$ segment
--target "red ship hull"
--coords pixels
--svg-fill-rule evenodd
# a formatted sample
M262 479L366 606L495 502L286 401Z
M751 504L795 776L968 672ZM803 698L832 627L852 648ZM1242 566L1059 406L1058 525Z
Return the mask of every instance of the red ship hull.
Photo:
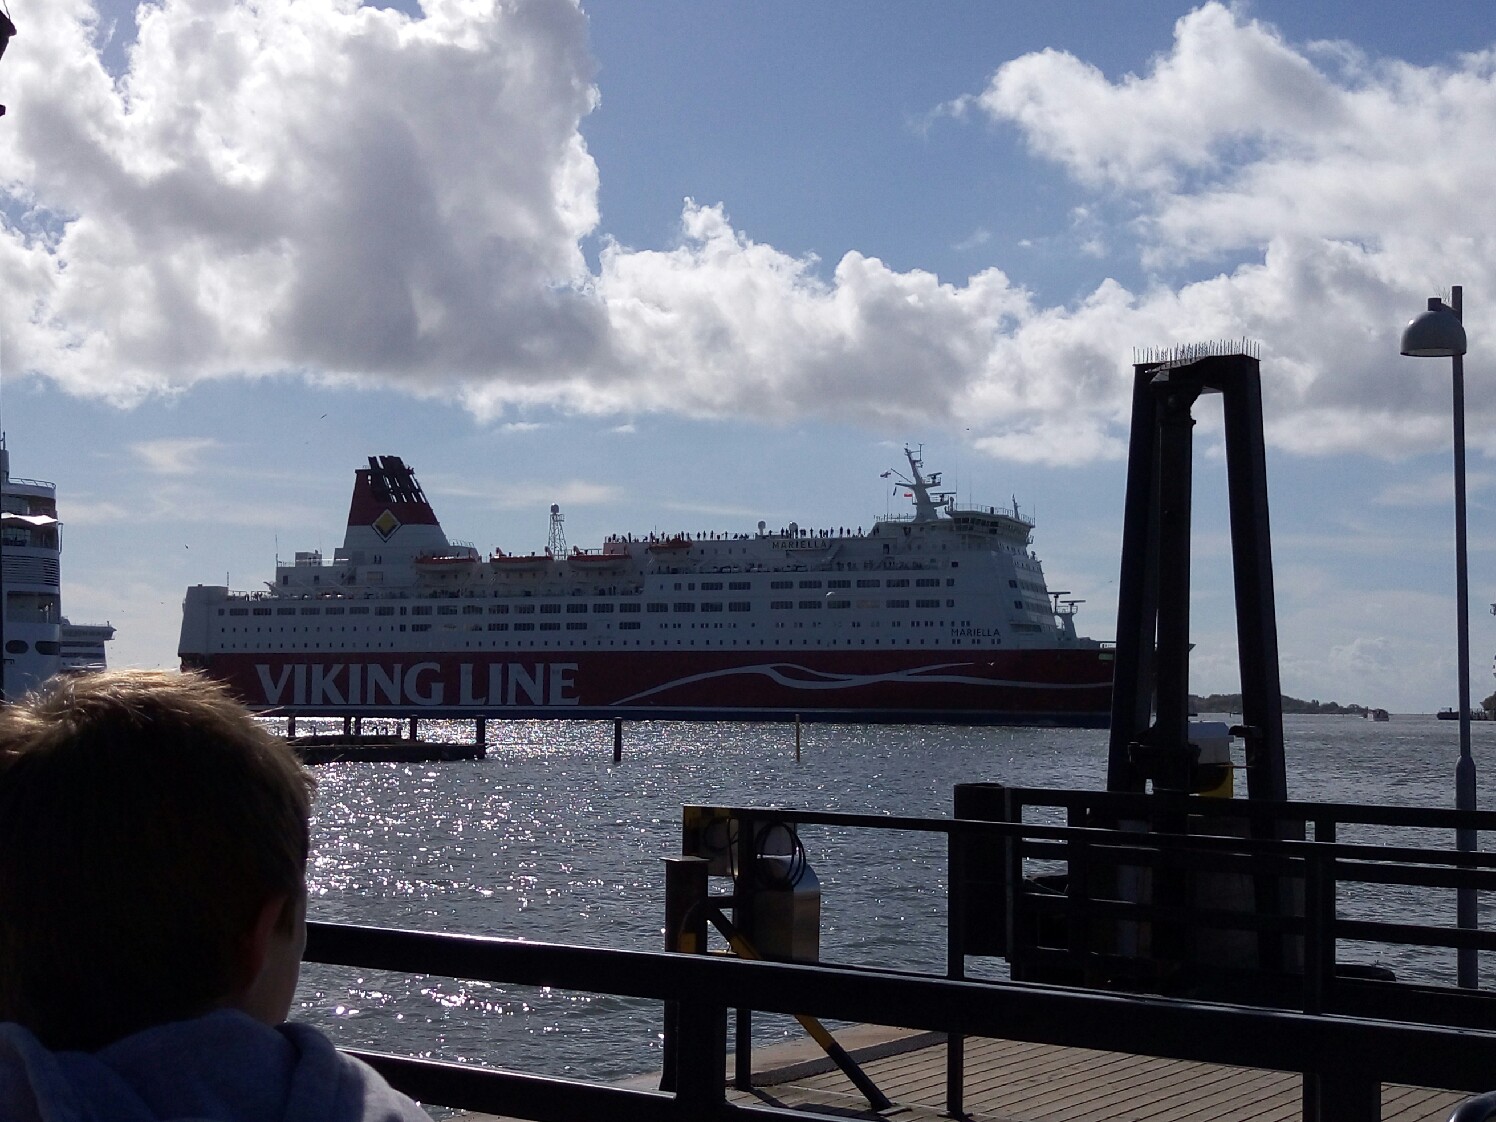
M386 715L670 719L948 722L1104 727L1109 719L1112 663L1108 649L985 651L955 648L912 651L576 651L368 654L337 652L219 654L206 659L202 669L229 684L250 706L260 711L302 715Z

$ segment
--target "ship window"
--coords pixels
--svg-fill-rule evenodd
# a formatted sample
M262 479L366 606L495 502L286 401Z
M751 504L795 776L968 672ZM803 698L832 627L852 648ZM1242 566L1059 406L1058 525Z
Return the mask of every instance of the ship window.
M827 609L845 609L850 608L851 602L847 600L839 599L827 601Z
M7 653L16 654L21 654L26 653L28 649L28 645L25 641L12 639L6 642L5 649Z
M851 582L846 579L832 579L827 582L828 588L851 588Z
M750 590L752 583L744 581L734 581L728 583L728 589L738 591Z
M540 605L540 610L541 614L559 614L561 610L561 605L557 603L546 603Z
M326 610L326 614L331 615L343 615L346 610L342 607L328 607Z
M509 628L509 624L504 622L489 622L487 625L487 630L492 631L507 631Z
M251 614L257 616L268 616L272 614L271 609L267 607L258 607L251 609Z
M878 588L881 584L880 580L876 579L859 579L856 583L856 587L861 588Z
M638 602L626 602L618 605L618 610L623 613L637 613L641 610Z
M918 578L915 582L915 587L940 587L940 580L937 578Z
M770 606L771 610L787 610L793 608L793 602L788 600L771 601Z
M547 631L557 631L561 629L561 626L559 622L548 622L550 621L540 623L540 630Z
M649 613L662 613L669 611L669 605L662 602L650 602L646 605Z
M413 632L429 631L432 625L428 623L420 623L418 624L411 624L409 629Z
M244 616L248 614L248 610L244 608L230 608L227 613L231 616Z
M823 587L822 582L818 580L800 580L799 587L803 589L817 589Z
M534 614L535 610L535 605L531 604L522 604L515 606L514 610L516 614Z
M510 609L508 604L496 604L488 606L487 610L488 614L508 614Z
M585 603L570 603L566 605L566 612L569 614L585 614L588 610L588 605Z
M348 614L368 615L369 611L368 607L364 606L351 606L348 610Z
M702 612L720 612L724 609L722 602L703 602L700 607Z
M784 589L788 589L793 587L793 582L785 580L779 580L770 582L770 588L775 590Z
M702 582L700 586L702 591L720 591L723 587L722 582Z
M462 610L463 614L468 615L483 614L483 606L470 604L464 605Z
M1023 607L1023 601L1019 600L1015 600L1013 603L1015 608L1021 610Z
M954 599L947 599L944 605L948 608L955 608L955 603Z
M819 609L822 605L821 601L817 600L803 600L798 602L798 607L803 610L812 610Z
M897 587L908 587L910 581L906 578L893 578L886 581L886 587L892 588Z
M909 607L909 601L906 599L891 599L886 602L886 606L890 608L905 608Z
M917 599L914 605L918 608L937 608L941 606L940 600L936 599Z
M609 614L614 612L615 608L614 604L610 602L599 602L593 604L591 607L592 612L596 614Z
M946 587L954 587L956 581L952 578L947 578L945 582Z
M514 624L514 631L533 631L535 628L535 624L530 622L523 622Z
M303 607L299 610L301 615L321 615L321 607Z
M282 607L276 609L276 614L282 616L296 615L296 609L293 607Z
M621 621L618 626L620 630L632 630L640 628L640 623L637 621Z
M1010 579L1008 582L1010 588L1018 588L1018 583L1015 579Z
M689 602L676 602L671 606L671 610L676 613L693 613L696 609L696 604Z
M431 606L427 605L419 605L410 608L410 615L428 615L432 614Z
M459 613L456 605L439 605L437 608L437 614L446 615L455 615Z
M393 606L379 606L374 609L374 614L380 616L391 616L394 614L394 610Z
M589 625L586 621L568 621L565 629L573 631L587 630Z
M746 601L734 601L728 603L728 610L732 612L747 612L751 610L751 603Z

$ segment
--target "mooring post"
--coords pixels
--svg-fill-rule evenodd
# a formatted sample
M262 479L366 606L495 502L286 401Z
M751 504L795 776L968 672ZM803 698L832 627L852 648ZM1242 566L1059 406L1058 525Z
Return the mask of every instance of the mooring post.
M413 744L418 740L418 719L415 714L411 714L409 718L409 739Z
M480 716L475 719L475 744L481 755L486 755L486 717Z
M623 720L620 716L614 719L613 740L613 764L621 763L623 748Z
M698 856L666 857L665 896L665 930L664 949L668 952L705 953L707 936L708 861ZM662 1040L662 1069L660 1090L671 1091L677 1090L679 1006L674 1002L665 1002Z
M343 720L343 734L345 738L349 736L351 731L352 718L348 715L344 715Z
M798 764L801 760L801 743L802 739L801 716L797 713L794 720L795 730L795 759Z
M286 733L287 739L291 739L295 737L296 733L296 717L293 715L287 717Z
M361 715L353 717L353 731L354 735L361 735L362 727L362 716Z

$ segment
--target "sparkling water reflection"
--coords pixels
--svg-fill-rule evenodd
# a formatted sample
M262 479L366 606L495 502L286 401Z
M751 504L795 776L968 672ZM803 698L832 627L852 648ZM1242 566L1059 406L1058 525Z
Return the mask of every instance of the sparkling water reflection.
M310 912L317 919L652 950L662 943L662 859L679 852L680 806L689 803L769 805L888 814L948 815L955 783L973 781L1093 789L1105 786L1107 744L1105 731L884 726L805 726L801 763L794 759L794 729L783 725L640 723L627 726L624 763L613 767L611 722L491 722L488 760L427 765L342 764L319 767ZM345 1044L605 1080L658 1067L658 1004L613 997L308 965L298 996L298 1017L320 1024ZM827 961L944 970L944 842L936 837L814 829L803 835L823 890L822 956ZM1452 806L1457 725L1409 715L1381 724L1355 718L1289 717L1286 728L1292 798L1417 806ZM1379 889L1375 899L1346 901L1342 913L1415 919L1431 911L1452 917L1454 900ZM1452 956L1372 950L1401 973L1452 979ZM1491 755L1496 725L1474 726L1482 808L1496 806ZM471 727L431 723L422 735L465 737ZM766 1018L765 1033L791 1031ZM1482 923L1496 921L1483 900Z

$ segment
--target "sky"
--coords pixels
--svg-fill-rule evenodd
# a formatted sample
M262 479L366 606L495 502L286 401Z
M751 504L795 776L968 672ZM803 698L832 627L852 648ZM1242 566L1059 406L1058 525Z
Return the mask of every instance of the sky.
M1075 3L623 0L414 0L381 7L332 0L5 0L18 28L0 72L0 415L15 475L55 481L64 528L64 612L75 621L114 623L113 666L174 666L182 593L194 582L260 588L280 556L340 545L353 472L370 455L400 455L413 466L452 538L513 552L544 546L550 503L560 503L570 544L593 548L610 532L750 530L758 523L866 527L904 502L880 476L915 445L967 502L1021 504L1050 585L1081 599L1080 632L1113 639L1133 358L1145 349L1250 338L1261 352L1282 685L1289 695L1426 713L1456 703L1450 362L1398 356L1400 328L1435 295L1465 294L1473 699L1492 693L1496 587L1496 347L1496 7L1483 3ZM1230 693L1239 684L1218 399L1203 399L1196 413L1191 690Z

